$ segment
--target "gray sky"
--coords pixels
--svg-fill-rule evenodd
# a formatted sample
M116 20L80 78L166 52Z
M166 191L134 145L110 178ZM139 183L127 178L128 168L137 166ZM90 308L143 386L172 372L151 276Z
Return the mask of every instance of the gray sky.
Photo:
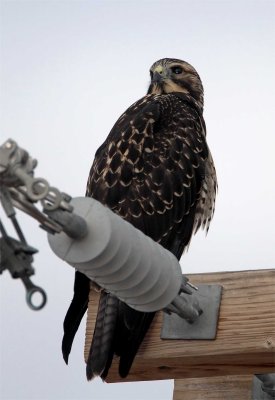
M216 165L219 182L219 191L215 216L206 239L204 233L200 233L193 239L188 253L182 257L181 263L184 273L265 268L274 267L274 237L275 233L274 140L274 1L138 1L2 1L1 7L1 144L10 136L40 161L35 175L45 177L53 185L75 196L84 195L87 176L97 147L101 144L119 116L128 106L145 94L149 80L149 68L155 60L165 57L179 58L190 62L198 71L205 87L205 116L208 132L208 140ZM47 244L46 236L34 221L18 212L25 233L30 244L40 250L35 257L35 283L44 287L48 294L48 305L40 312L33 312L25 305L24 290L20 282L12 280L7 273L0 277L1 326L0 339L0 399L29 399L61 400L92 399L171 400L173 390L172 381L125 384L103 384L97 380L87 384L83 359L84 323L77 336L68 367L63 363L60 349L63 319L72 296L73 270L53 255Z

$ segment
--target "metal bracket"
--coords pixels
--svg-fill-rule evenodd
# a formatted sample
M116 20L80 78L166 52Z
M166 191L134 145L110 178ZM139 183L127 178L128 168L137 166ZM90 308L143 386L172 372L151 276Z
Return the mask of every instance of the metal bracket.
M222 289L222 285L198 285L198 291L192 295L198 302L203 312L192 324L189 323L175 314L167 315L169 314L164 313L163 318L163 323L161 333L161 339L215 339L217 330L218 319L221 299Z
M272 374L255 375L253 379L252 394L252 400L274 400L275 398L275 373L270 373Z
M19 147L15 141L9 138L0 148L0 171L1 201L4 208L10 209L9 203L19 209L36 219L41 223L41 227L51 233L59 233L63 230L69 236L80 239L87 234L87 227L85 221L73 212L73 208L71 204L71 198L68 194L61 192L57 188L50 186L46 179L34 177L34 170L38 162L31 158L27 152ZM33 204L40 201L43 208L43 213Z

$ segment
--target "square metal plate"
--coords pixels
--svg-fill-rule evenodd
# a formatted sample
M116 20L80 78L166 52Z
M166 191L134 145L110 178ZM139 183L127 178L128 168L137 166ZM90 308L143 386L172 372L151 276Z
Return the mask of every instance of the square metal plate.
M167 313L164 313L163 323L161 333L161 339L210 339L215 339L216 336L222 290L222 285L197 285L198 289L193 295L198 300L200 307L203 311L203 312L192 325L175 314L168 315Z

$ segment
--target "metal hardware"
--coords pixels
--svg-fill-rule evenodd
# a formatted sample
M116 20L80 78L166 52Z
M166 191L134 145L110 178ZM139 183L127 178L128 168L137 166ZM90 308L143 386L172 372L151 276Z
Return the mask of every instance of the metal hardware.
M34 285L30 278L30 276L34 274L34 268L32 267L33 255L38 251L27 244L21 231L21 236L23 240L19 241L7 235L7 234L0 220L0 229L2 236L0 239L1 254L0 267L0 275L6 268L14 279L19 278L21 279L26 289L26 299L28 306L34 310L40 310L46 304L47 298L45 291L41 287ZM38 304L34 303L33 295L38 292L41 298Z
M37 220L42 228L48 232L53 233L59 233L63 230L66 234L75 239L83 238L87 233L87 226L84 219L73 213L73 208L70 203L71 197L65 193L61 192L56 188L50 186L45 178L34 178L34 170L37 165L37 161L29 156L28 152L18 146L16 142L9 138L0 148L0 200L4 211L6 215L11 221L16 232L19 240L13 238L8 235L1 220L0 223L0 231L1 235L0 240L1 250L0 273L7 269L13 278L20 278L26 289L26 301L30 308L34 310L39 310L45 306L47 298L45 292L41 287L34 285L30 278L34 273L34 268L32 267L33 257L37 250L28 245L18 222L16 218L15 207L21 210ZM39 210L33 203L41 202L42 210Z
M253 379L252 392L252 400L274 400L275 398L275 373L271 373L269 374L259 374L255 375Z
M85 220L77 215L73 214L73 208L70 203L71 197L65 193L60 192L57 188L51 187L45 178L33 178L34 170L37 165L37 161L29 156L28 152L20 148L13 139L8 139L0 148L0 177L1 191L8 192L8 196L12 204L39 221L42 227L50 233L58 233L64 230L69 236L82 238L87 233ZM40 201L42 206L42 212L34 206L34 203ZM54 215L53 211L57 211ZM2 198L7 196L2 195Z
M198 291L193 294L193 304L199 304L199 307L202 311L200 317L192 321L192 319L187 320L181 318L175 314L170 315L164 312L161 334L161 339L215 339L216 335L222 290L222 286L218 285L198 285ZM191 300L187 299L188 295L181 294L180 298L183 298L186 303Z

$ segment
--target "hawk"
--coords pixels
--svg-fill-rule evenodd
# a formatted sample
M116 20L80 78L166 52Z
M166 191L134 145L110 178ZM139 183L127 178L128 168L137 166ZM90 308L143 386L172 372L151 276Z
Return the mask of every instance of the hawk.
M214 164L206 140L206 129L203 117L203 88L201 80L197 72L189 63L176 59L164 58L154 63L150 69L151 80L147 94L127 109L117 121L106 139L97 151L88 179L86 195L96 199L166 248L179 259L189 243L192 235L201 227L207 230L213 215L217 183ZM98 375L105 381L115 353L119 358L119 373L121 377L126 377L141 343L154 317L154 313L145 313L134 310L110 293L102 289L95 328L86 369L88 380ZM62 346L64 360L67 364L74 337L87 307L90 284L89 278L76 271L73 299L64 321L64 334Z

